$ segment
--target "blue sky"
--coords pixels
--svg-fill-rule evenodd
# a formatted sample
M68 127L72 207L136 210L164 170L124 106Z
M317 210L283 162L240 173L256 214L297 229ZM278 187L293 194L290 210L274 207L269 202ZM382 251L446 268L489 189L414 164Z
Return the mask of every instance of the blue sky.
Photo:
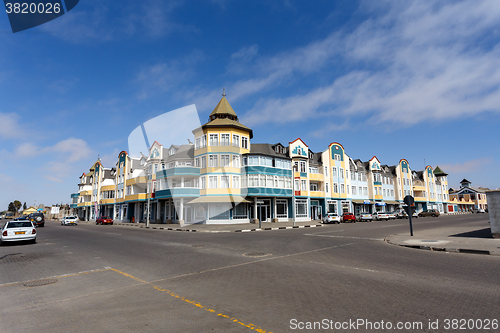
M254 143L288 143L300 136L314 152L323 151L332 141L340 142L351 157L366 161L375 155L384 164L393 165L405 157L414 171L438 165L449 174L450 187L458 187L462 177L470 180L473 186L500 187L499 161L500 83L500 3L496 1L250 1L223 0L205 1L139 1L82 0L70 13L43 25L13 35L6 14L0 17L0 211L15 199L31 204L67 203L77 188L78 178L100 155L106 167L114 166L118 153L127 149L128 134L140 124L162 113L195 103L203 123L219 101L224 86L229 101L243 123L254 130Z

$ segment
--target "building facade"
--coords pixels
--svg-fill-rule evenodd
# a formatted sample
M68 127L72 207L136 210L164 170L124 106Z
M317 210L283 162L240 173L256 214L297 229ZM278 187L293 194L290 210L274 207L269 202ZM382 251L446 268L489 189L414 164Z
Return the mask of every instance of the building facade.
M411 195L415 197L417 211L433 208L447 214L451 204L447 189L447 175L438 167L434 169L428 165L423 171L412 171L407 159L402 159L395 165L382 164L376 156L367 161L351 158L340 143L332 142L323 152L313 152L301 137L284 144L251 143L253 131L239 122L238 117L224 95L210 115L208 122L193 130L192 142L182 145L155 141L149 148L146 154L134 159L125 151L119 152L116 165L106 169L98 159L88 171L80 177L78 197L75 204L81 219L93 220L99 215L111 216L116 220L134 222L146 221L148 217L154 223L212 223L216 224L267 221L279 222L316 220L330 212L341 214L345 212L365 213L394 211L400 209L405 196Z

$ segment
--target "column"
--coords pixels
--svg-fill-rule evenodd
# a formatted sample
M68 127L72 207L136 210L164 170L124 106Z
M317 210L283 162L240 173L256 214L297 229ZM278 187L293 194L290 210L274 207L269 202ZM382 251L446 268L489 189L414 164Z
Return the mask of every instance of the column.
M159 199L158 200L156 204L156 210L155 223L162 222L160 221L161 213L160 215L161 211L161 203Z
M183 208L184 210L183 198L180 198L179 206L179 210L178 214L179 218L178 222L179 226L183 227L184 225L184 213Z
M254 219L252 219L251 223L257 224L258 223L257 212L257 197L254 197L254 208L253 206L254 212Z

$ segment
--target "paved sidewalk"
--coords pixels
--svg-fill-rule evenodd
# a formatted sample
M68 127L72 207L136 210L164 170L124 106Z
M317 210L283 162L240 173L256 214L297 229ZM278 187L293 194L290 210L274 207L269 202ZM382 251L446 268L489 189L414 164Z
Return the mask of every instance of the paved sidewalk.
M500 256L500 239L493 239L489 227L485 228L469 227L443 227L445 228L432 229L416 232L412 238L409 233L393 235L385 238L385 241L391 244L408 247L437 251L441 251L463 253L468 253L492 255Z
M294 226L292 222L279 222L275 223L271 222L265 222L261 223L261 229L258 224L247 223L235 224L189 224L181 227L177 224L150 224L149 229L161 230L195 232L216 233L227 232L248 232L257 231L278 230L300 228L320 227L323 226L319 220L314 221L300 222L295 222ZM145 223L133 223L115 222L114 225L131 227L146 228ZM90 223L94 224L96 222L88 221L82 221L78 223Z

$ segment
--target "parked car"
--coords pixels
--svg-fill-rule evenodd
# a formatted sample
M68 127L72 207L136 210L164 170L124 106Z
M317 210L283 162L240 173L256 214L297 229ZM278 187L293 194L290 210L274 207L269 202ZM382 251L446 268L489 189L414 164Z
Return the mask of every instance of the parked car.
M387 212L388 218L393 220L397 219L396 218L395 212Z
M323 223L340 223L340 215L339 217L337 213L329 213L325 215L323 219Z
M77 225L78 223L78 217L76 216L65 216L61 221L61 225Z
M113 219L111 217L105 216L100 216L96 221L96 225L99 224L103 225L104 224L113 224Z
M25 216L21 216L14 219L14 221L19 221L28 220L28 215L23 215Z
M423 217L428 216L437 217L441 214L440 213L438 210L432 209L428 209L430 210L425 210L419 213L418 216L419 217Z
M37 233L34 225L31 221L27 220L20 220L18 221L10 221L6 222L0 230L0 243L18 241L29 241L36 244L36 237Z
M344 212L342 216L342 222L348 222L355 223L356 221L356 219L353 213L351 212Z
M370 222L373 221L373 217L372 214L363 212L364 213L360 213L356 216L356 220L359 221L366 221Z
M373 215L373 219L376 220L389 220L389 215L388 217L387 213L383 212L375 212L371 215Z
M483 209L478 209L477 208L476 213L485 213L485 210Z
M29 220L36 226L39 227L44 227L45 217L44 219L44 214L39 212L35 212L37 213L32 213L28 215Z

